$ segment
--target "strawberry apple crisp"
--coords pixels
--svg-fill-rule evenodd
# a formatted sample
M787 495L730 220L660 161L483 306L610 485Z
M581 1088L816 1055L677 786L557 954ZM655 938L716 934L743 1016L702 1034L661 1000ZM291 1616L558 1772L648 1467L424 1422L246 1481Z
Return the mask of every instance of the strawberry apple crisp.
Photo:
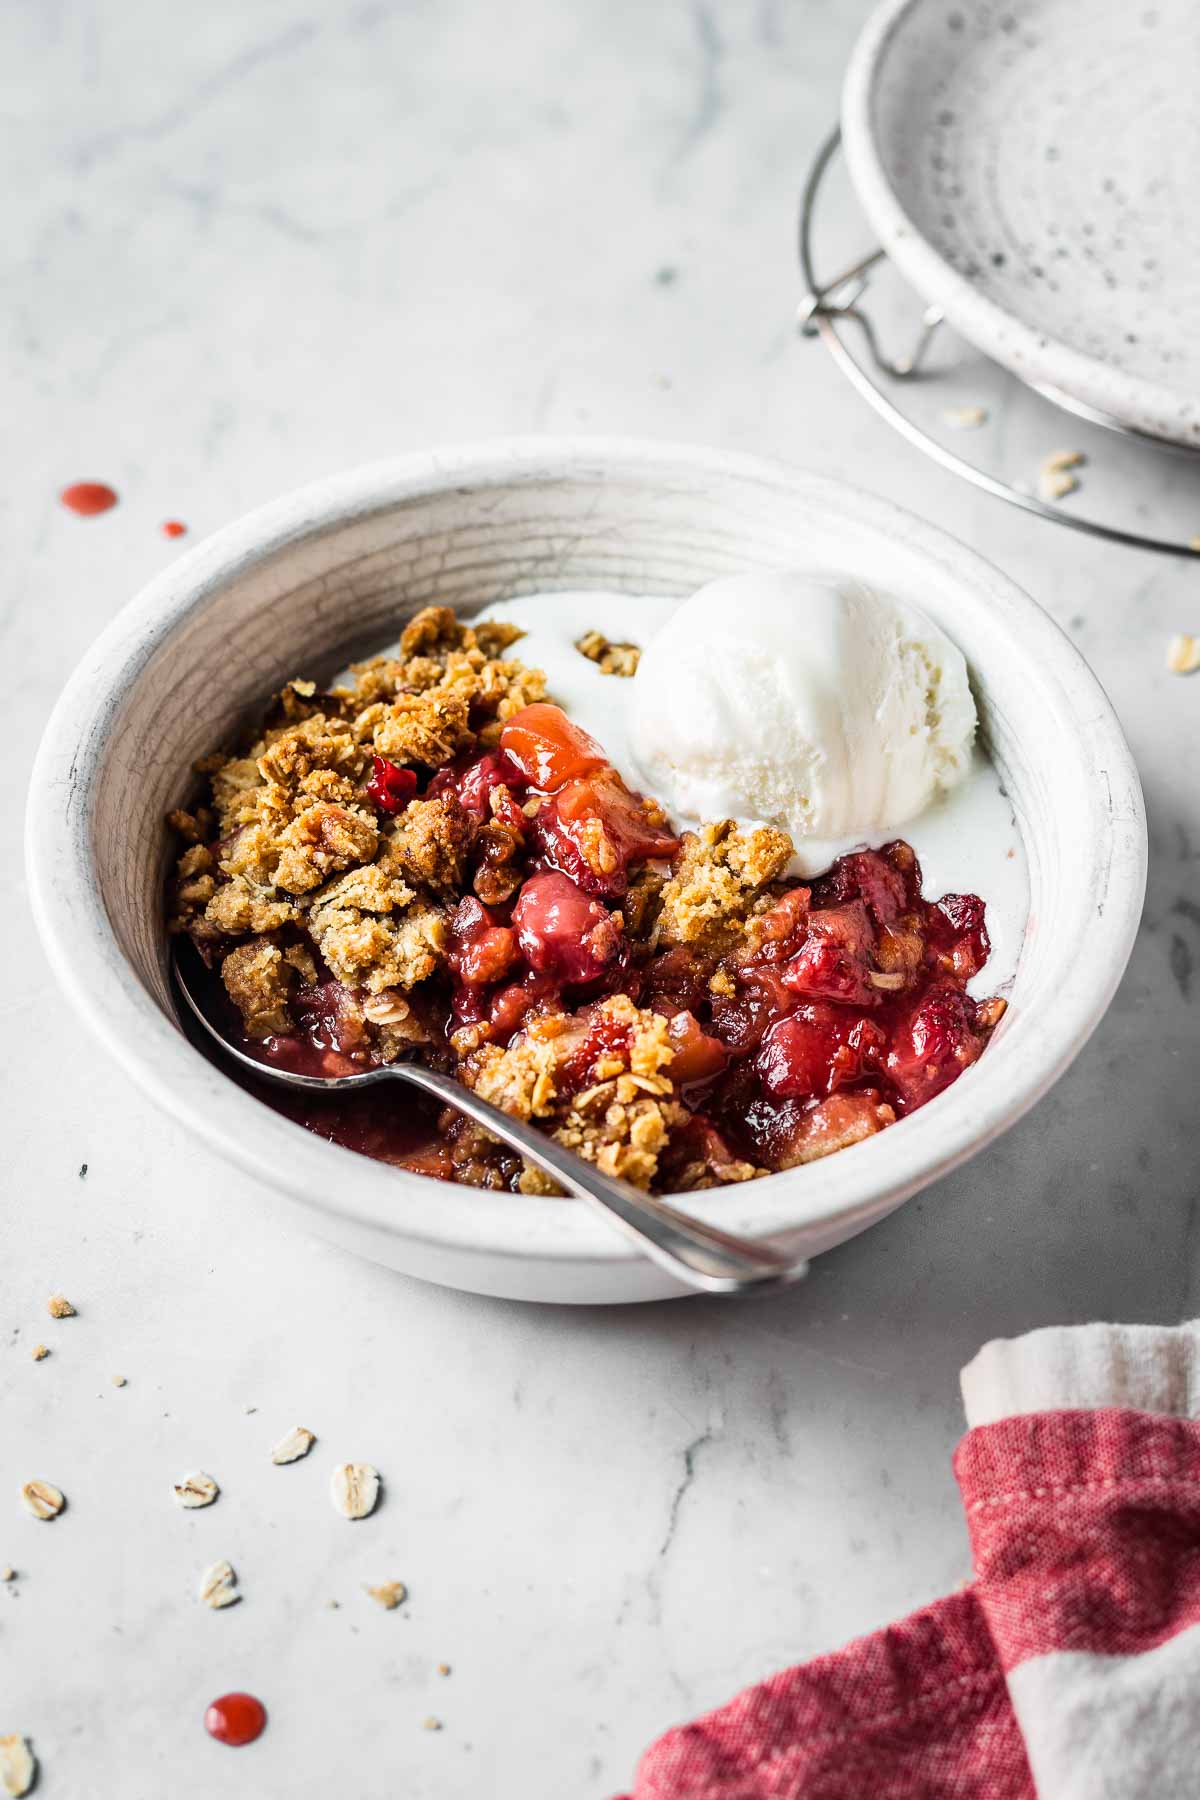
M546 697L544 674L504 654L522 633L510 623L463 624L446 608L426 608L406 626L396 654L355 665L350 682L323 693L307 679L288 683L244 752L206 758L204 801L168 819L184 843L170 891L170 929L188 936L212 972L216 1004L235 1007L241 1043L265 1064L329 1076L412 1055L443 1070L610 1172L656 1192L706 1188L791 1168L871 1136L934 1097L980 1056L1005 1006L999 998L977 1002L966 990L990 953L982 902L971 894L925 900L915 853L902 841L845 855L814 880L789 879L794 846L784 831L717 820L678 836L658 803L630 789L596 742ZM299 1105L290 1095L275 1101L322 1135L408 1168L488 1189L553 1192L549 1179L455 1112L428 1112L399 1086Z

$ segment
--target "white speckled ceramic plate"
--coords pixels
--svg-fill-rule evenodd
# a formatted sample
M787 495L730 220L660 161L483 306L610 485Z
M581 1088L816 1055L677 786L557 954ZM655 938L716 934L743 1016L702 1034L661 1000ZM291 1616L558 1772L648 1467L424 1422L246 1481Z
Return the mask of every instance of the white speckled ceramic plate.
M1200 449L1200 238L1194 209L1200 146L1200 7L1195 0L1135 0L1128 6L1091 0L886 0L867 24L852 58L843 93L842 134L855 187L885 249L908 279L977 347L1069 407L1160 439Z

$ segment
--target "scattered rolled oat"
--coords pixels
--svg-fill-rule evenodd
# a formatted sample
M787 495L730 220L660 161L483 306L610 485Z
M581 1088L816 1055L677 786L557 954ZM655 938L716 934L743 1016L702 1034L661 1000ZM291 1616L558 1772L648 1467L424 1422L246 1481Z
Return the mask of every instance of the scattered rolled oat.
M52 1318L61 1319L76 1316L76 1308L62 1294L56 1294L51 1296L47 1302L47 1310Z
M197 1472L186 1477L181 1482L174 1484L174 1494L179 1505L188 1509L205 1507L213 1503L218 1496L220 1490L215 1480L209 1474Z
M451 1673L451 1665L445 1662L441 1662L436 1665L436 1671L439 1676L448 1677Z
M18 1800L30 1791L36 1775L36 1762L27 1740L18 1734L0 1736L0 1782L6 1795Z
M407 1588L402 1581L390 1581L376 1586L366 1586L366 1592L387 1610L395 1610L407 1597Z
M1069 471L1082 465L1087 461L1083 452L1066 449L1054 452L1043 460L1039 470L1038 493L1043 500L1052 501L1063 498L1078 488L1080 482Z
M239 1602L242 1597L235 1572L228 1560L219 1560L204 1570L200 1578L198 1592L203 1603L215 1610L221 1610Z
M366 1464L346 1464L335 1467L331 1479L331 1498L334 1506L346 1519L357 1520L368 1516L376 1506L381 1479L373 1466Z
M39 1343L33 1347L31 1354L34 1361L41 1361L50 1355L49 1349L45 1344Z
M989 415L987 409L978 405L974 405L947 409L943 411L942 418L947 425L955 429L974 429L987 422Z
M1038 491L1040 498L1047 501L1053 501L1063 498L1077 489L1079 484L1075 477L1065 470L1048 471L1044 469L1039 473Z
M1170 670L1178 674L1190 674L1200 669L1200 638L1191 634L1176 634L1170 641L1167 654L1167 665Z
M429 1716L423 1720L423 1728L428 1731L438 1731L442 1730L442 1722L437 1717Z
M7 1565L2 1569L0 1569L0 1580L6 1583L10 1583L16 1579L17 1571L11 1565Z
M277 1465L289 1464L306 1456L315 1441L315 1434L305 1427L297 1426L292 1428L274 1448L271 1453L271 1461Z
M593 629L584 633L576 642L575 647L583 656L597 664L602 673L627 678L635 675L642 653L639 647L629 642L614 642L607 639L600 631Z
M123 1388L127 1383L127 1379L122 1375L112 1375L111 1382L114 1387Z
M22 1503L35 1518L42 1520L52 1520L61 1513L65 1505L65 1498L61 1491L48 1482L36 1479L25 1483L21 1490Z

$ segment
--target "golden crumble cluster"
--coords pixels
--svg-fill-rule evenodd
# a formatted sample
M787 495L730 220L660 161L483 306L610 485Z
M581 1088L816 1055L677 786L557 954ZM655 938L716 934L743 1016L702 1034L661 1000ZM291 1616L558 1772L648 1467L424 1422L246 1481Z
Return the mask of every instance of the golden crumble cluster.
M545 694L544 676L500 654L522 634L505 624L461 625L447 608L427 608L406 626L396 658L378 657L354 666L355 684L319 694L311 681L292 681L278 698L275 720L243 756L212 756L199 766L211 783L211 802L192 813L174 811L167 821L188 845L179 859L171 925L204 946L247 937L258 941L223 960L226 983L255 1038L280 1031L289 988L310 971L269 936L300 926L338 979L369 994L409 990L435 973L445 959L444 898L457 895L472 827L454 797L416 802L395 818L381 818L365 790L375 756L435 772L467 748L496 742L504 719Z
M602 632L593 629L586 632L576 641L575 647L584 656L597 665L601 673L630 679L636 674L641 656L641 648L630 642L609 640Z
M793 843L785 832L765 826L743 833L728 820L703 825L698 833L687 835L673 874L662 889L655 929L656 940L665 944L690 945L722 953L738 940L761 895L783 875L794 853Z

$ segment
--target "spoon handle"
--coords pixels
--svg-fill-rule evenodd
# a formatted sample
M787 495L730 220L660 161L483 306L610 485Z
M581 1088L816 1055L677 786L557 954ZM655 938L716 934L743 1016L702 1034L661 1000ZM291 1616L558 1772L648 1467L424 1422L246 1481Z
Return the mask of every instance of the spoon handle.
M469 1117L549 1174L566 1190L604 1211L649 1257L691 1288L712 1293L744 1293L788 1285L806 1273L807 1263L769 1244L742 1239L687 1215L618 1178L608 1176L534 1126L509 1115L456 1080L416 1063L389 1064L387 1073L425 1091Z

